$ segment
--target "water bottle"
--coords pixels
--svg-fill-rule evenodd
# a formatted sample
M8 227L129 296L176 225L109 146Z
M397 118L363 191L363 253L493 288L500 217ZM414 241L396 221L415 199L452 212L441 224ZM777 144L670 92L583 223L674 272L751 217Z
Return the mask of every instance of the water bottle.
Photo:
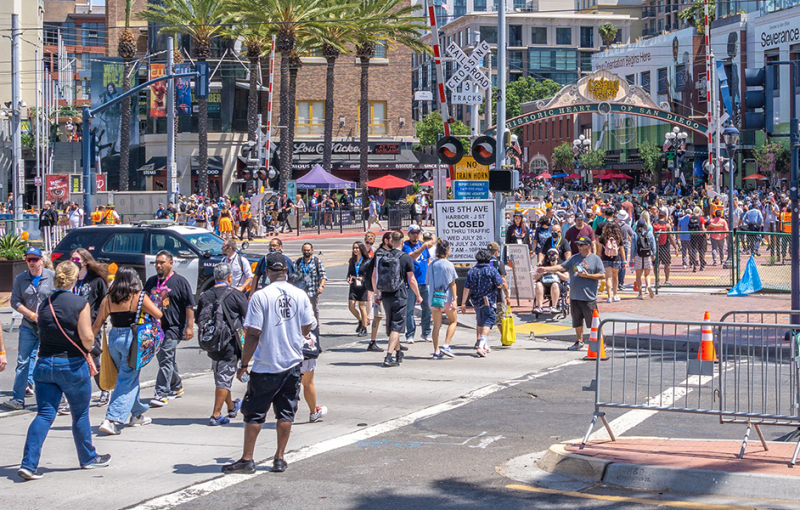
M531 331L529 336L529 340L533 341L537 339L536 338L535 335L533 331Z
M242 375L241 380L242 382L247 383L249 382L250 378L250 377L249 373L246 372Z

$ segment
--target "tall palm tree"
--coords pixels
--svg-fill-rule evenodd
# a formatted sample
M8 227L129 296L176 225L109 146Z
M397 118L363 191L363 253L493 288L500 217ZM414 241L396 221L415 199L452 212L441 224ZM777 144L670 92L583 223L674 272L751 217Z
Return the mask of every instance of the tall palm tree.
M266 24L270 31L276 35L276 50L280 52L280 87L279 100L280 104L279 123L282 128L281 135L280 166L280 191L285 192L286 184L292 175L291 163L293 151L289 141L293 139L294 127L290 122L294 114L294 103L290 93L289 73L292 68L290 61L297 44L298 36L305 32L318 34L322 26L321 20L331 11L335 11L338 7L326 6L323 0L238 0L230 4L237 12L237 16L245 16L250 22Z
M131 97L126 97L121 101L120 132L119 181L119 191L129 191L129 179L131 124ZM130 28L131 11L133 0L125 0L125 27L120 34L117 48L118 56L123 59L124 71L122 89L123 94L131 89L131 71L132 61L136 53L136 40Z
M363 14L356 47L356 54L360 63L359 139L360 149L360 163L359 182L363 195L366 196L366 183L369 179L368 172L368 143L370 116L369 93L369 68L371 59L374 58L377 44L383 44L388 49L401 45L419 53L430 52L430 48L420 41L420 35L428 26L421 17L410 17L417 12L418 6L404 5L406 0L362 0L361 10Z
M192 38L193 54L197 61L206 61L210 55L212 40L221 35L232 19L230 5L226 0L159 0L159 4L149 3L146 9L139 14L140 19L162 24L161 33L170 34L185 34ZM208 99L198 98L199 166L199 183L200 193L204 196L208 196Z
M249 61L249 83L248 106L248 141L257 141L259 102L259 72L262 58L268 45L269 38L265 25L242 22L234 25L224 31L225 36L234 40L241 40L246 49L246 55Z

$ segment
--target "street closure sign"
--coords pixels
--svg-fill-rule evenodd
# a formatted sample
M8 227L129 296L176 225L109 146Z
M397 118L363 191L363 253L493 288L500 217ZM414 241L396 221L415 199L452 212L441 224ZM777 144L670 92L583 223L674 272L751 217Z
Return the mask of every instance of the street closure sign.
M490 200L476 200L470 201L448 200L446 201L434 201L436 228L436 237L448 240L451 246L451 253L449 260L454 263L475 263L475 254L480 249L485 249L489 242L495 241L495 217L494 202Z
M533 281L531 273L531 269L530 250L529 246L522 244L510 244L506 247L509 260L512 266L512 279L509 285L509 291L512 298L531 300L535 298Z
M489 181L489 167L478 163L475 160L472 156L464 156L459 162L454 165L455 180L478 180Z
M489 181L454 180L453 183L453 194L455 199L460 200L464 200L489 199Z

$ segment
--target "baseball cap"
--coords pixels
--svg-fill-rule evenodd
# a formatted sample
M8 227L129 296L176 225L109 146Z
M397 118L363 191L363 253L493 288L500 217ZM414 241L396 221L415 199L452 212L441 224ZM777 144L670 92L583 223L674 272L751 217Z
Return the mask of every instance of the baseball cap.
M585 220L586 218L586 216L582 213L578 213L575 215L575 219L578 220Z
M433 234L430 232L424 232L423 235L423 239L424 239L428 240L433 238Z
M42 258L42 254L41 250L37 247L36 247L30 246L25 253L25 258L32 255L39 258Z
M374 200L376 198L372 195L370 195L369 198L370 200Z
M267 269L274 271L281 271L287 268L285 256L280 253L270 253L267 257Z
M421 227L420 226L416 224L413 224L409 226L408 231L410 233L415 232L419 232L421 231Z
M587 245L591 244L591 240L589 238L582 236L575 241L576 244L583 245Z

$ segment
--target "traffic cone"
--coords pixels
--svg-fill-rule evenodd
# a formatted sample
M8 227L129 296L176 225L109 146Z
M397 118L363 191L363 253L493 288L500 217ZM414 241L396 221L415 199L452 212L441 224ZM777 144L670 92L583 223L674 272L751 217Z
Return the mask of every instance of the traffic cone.
M717 362L717 357L713 341L713 333L710 327L706 326L703 326L701 338L701 347L698 353L698 360ZM704 317L704 322L710 322L710 313L706 310Z
M597 353L594 346L599 343L600 360L607 360L608 358L606 354L602 337L598 339L599 319L599 314L597 308L593 312L593 316L590 335L588 343L588 352L584 359L587 360L592 360L597 358Z

